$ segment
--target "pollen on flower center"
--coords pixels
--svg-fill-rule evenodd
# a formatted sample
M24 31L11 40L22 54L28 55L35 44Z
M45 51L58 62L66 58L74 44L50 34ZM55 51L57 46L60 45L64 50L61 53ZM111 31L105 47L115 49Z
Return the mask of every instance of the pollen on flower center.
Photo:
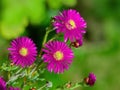
M74 21L70 19L68 22L67 24L66 22L66 27L70 30L76 28L76 25Z
M28 53L28 49L23 47L23 48L20 49L19 52L21 56L26 56Z
M76 26L74 21L73 20L69 20L69 24L70 24L72 28L75 28Z
M63 58L63 53L60 51L56 51L53 55L54 58L59 61L60 60Z

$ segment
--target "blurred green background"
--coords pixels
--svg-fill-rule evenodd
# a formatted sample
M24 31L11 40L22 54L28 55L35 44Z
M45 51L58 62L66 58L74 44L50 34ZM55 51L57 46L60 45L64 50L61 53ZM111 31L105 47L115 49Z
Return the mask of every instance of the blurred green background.
M92 87L83 87L75 89L77 90L119 90L120 88L120 42L119 38L120 34L120 0L0 0L0 65L8 61L8 53L7 49L9 46L10 41L15 38L21 36L28 36L33 39L36 44L37 44L38 50L38 52L45 33L45 28L51 23L50 21L52 16L55 16L58 12L63 10L72 8L75 9L80 12L81 16L86 20L87 24L87 32L84 39L84 43L82 47L75 49L74 48L75 58L72 65L71 65L70 69L63 74L57 75L59 74L50 73L46 70L44 74L43 75L46 79L53 82L53 88L51 88L51 90L55 90L56 85L61 85L66 82L69 81L76 82L80 81L90 73L88 72L93 72L96 74L97 78L96 84ZM52 33L51 36L53 35Z

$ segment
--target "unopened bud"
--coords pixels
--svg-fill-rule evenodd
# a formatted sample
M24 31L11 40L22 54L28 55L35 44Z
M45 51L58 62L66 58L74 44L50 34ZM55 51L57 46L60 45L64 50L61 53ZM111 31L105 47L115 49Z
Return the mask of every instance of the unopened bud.
M37 90L37 89L32 87L30 90Z
M96 80L96 76L92 73L90 73L89 76L84 79L84 81L87 85L92 86L95 84Z
M81 38L80 40L76 40L76 41L71 43L73 47L79 48L78 47L82 46L83 42L83 40Z
M70 82L66 84L66 88L70 88L72 84L71 82Z

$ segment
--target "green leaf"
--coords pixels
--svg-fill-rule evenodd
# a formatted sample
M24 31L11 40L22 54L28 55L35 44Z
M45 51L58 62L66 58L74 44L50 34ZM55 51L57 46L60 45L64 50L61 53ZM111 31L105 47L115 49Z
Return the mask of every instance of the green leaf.
M18 69L18 67L14 66L9 66L5 63L3 63L3 65L1 67L2 70L8 71L12 71Z

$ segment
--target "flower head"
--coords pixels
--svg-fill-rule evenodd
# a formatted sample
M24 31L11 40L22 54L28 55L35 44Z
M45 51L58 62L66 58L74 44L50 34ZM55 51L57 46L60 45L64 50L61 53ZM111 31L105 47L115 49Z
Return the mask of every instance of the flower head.
M83 29L87 27L86 24L85 20L80 16L79 12L75 11L77 10L69 9L71 10L64 10L63 12L56 16L55 15L53 25L55 28L57 33L61 33L60 32L64 33L64 39L65 43L69 38L71 42L75 42L73 41L81 39L83 35L86 31Z
M29 66L32 64L33 64L33 63L36 59L37 53L37 49L34 43L30 38L26 37L20 37L16 39L11 42L11 47L7 49L10 51L10 58L14 64L22 66L22 67Z
M54 71L56 73L60 73L64 72L65 68L67 70L68 69L70 64L72 63L72 58L73 60L74 55L72 51L64 42L56 41L52 41L48 42L45 46L47 48L43 49L44 53L43 58L45 63L46 61L48 63L47 67L50 72Z
M2 77L0 77L0 90L7 90L6 87L6 82L4 81Z
M91 73L90 73L88 77L84 79L85 83L88 85L93 86L96 81L96 77L95 74Z
M22 90L20 88L12 87L10 87L9 90Z

